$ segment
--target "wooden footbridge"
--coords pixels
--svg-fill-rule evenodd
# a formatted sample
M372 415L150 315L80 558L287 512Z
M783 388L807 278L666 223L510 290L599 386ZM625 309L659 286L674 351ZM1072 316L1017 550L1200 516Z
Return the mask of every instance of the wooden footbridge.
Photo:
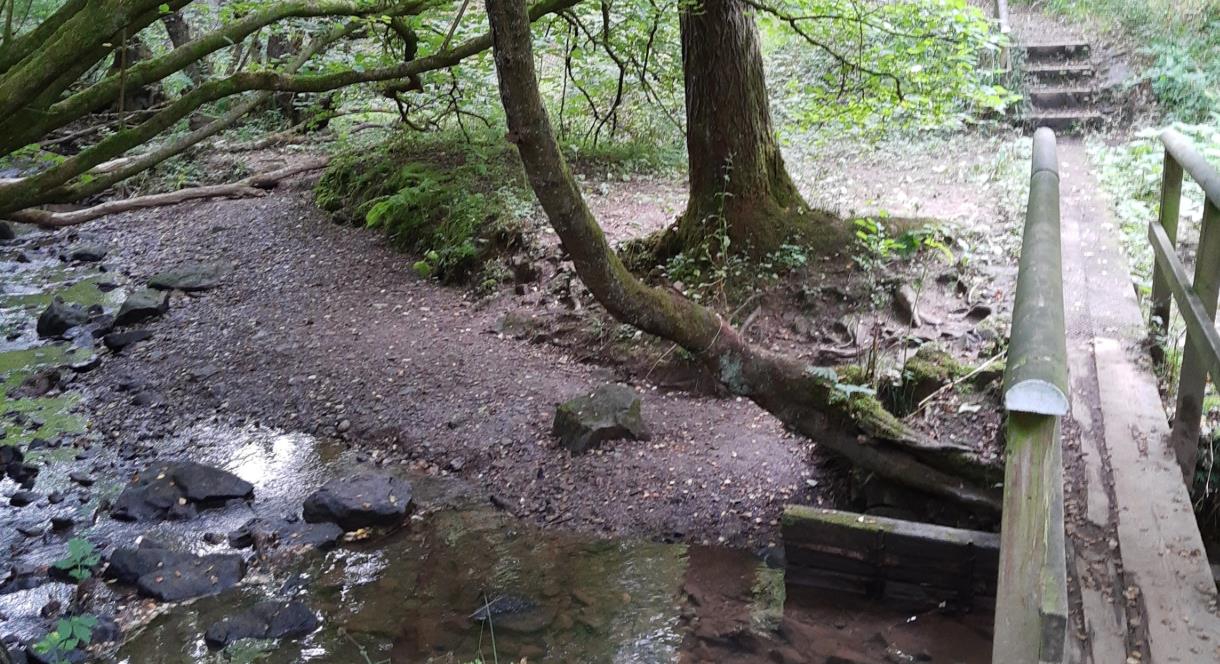
M1147 230L1156 263L1151 298L1141 307L1119 239L1120 230L1092 192L1098 190L1081 143L1071 138L1058 145L1052 128L1072 132L1096 123L1097 118L1040 109L1049 101L1093 98L1085 89L1046 90L1035 81L1034 134L1030 186L1005 380L1006 466L1001 534L997 535L806 508L790 507L783 522L791 583L809 583L901 601L994 603L993 663L1000 664L1220 664L1220 616L1217 587L1187 491L1195 471L1206 385L1220 382L1220 334L1215 323L1220 287L1220 174L1185 137L1172 130L1163 133L1164 159L1160 211ZM1172 418L1166 416L1155 373L1165 356L1149 339L1165 339L1172 312L1184 320L1186 332ZM1028 60L1048 71L1091 69L1088 44L1074 41L1026 47L1049 64ZM1185 238L1180 213L1185 178L1201 187L1205 199L1196 237ZM1007 0L995 0L1000 31L1009 33ZM1179 246L1195 247L1193 276L1180 256Z
M1220 175L1182 135L1167 130L1161 212L1148 228L1157 268L1149 310L1141 312L1117 238L1117 228L1092 197L1060 196L1060 190L1091 191L1094 186L1079 141L1057 146L1054 132L1044 127L1034 135L1030 193L1015 298L1005 390L1007 416L1006 467L1001 534L990 534L810 508L790 507L783 520L789 581L917 604L945 602L995 606L993 663L1184 664L1220 663L1220 623L1216 586L1184 481L1194 473L1205 387L1210 377L1220 376L1220 336L1214 323L1220 287ZM1150 332L1162 334L1174 309L1185 321L1187 331L1174 416L1167 422L1146 341ZM1200 185L1206 195L1193 279L1178 254L1180 201L1184 174Z

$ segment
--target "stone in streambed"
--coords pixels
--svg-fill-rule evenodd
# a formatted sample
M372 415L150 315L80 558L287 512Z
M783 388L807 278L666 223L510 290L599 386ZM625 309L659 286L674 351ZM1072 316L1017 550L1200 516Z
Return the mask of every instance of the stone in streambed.
M318 619L310 608L299 601L264 601L248 610L226 617L210 626L204 636L205 642L211 649L220 649L238 640L247 638L260 639L276 639L306 636L318 628Z
M576 454L583 453L598 446L608 440L627 438L646 441L650 435L641 413L641 400L634 390L624 385L613 384L600 386L590 394L567 401L558 406L553 423L552 433L559 441L560 445Z
M303 517L309 523L330 522L348 531L368 527L399 525L407 515L412 501L412 487L409 482L392 476L375 474L360 474L349 478L332 480L308 497L303 504Z
M177 268L157 274L150 278L148 284L152 288L162 290L202 291L214 288L220 285L224 275L228 270L227 266L219 263L200 263L196 262L185 264Z
M310 523L302 521L291 521L287 519L270 520L261 518L253 518L245 523L242 527L230 533L227 538L231 547L240 549L253 546L260 550L279 548L291 550L312 549L325 550L331 548L342 538L344 531L339 525L330 522Z
M178 601L220 593L237 584L245 575L245 562L238 554L214 554L201 556L170 550L147 538L136 548L119 548L112 554L105 575L126 584L133 584L141 595L162 601Z
M195 517L199 505L206 506L227 500L253 497L253 485L226 471L194 462L156 464L137 475L118 497L111 512L113 518L129 521L180 520Z
M40 314L36 326L37 333L41 338L60 337L71 328L83 325L89 320L89 312L82 305L65 303L61 297L55 297L45 310Z
M103 260L108 253L106 248L98 244L90 243L81 243L72 247L68 255L69 261L80 262L97 262Z
M141 322L159 316L168 310L169 294L150 288L145 288L129 294L121 306L115 320L116 325L125 326Z
M103 344L113 352L117 353L121 352L128 347L138 342L145 341L153 336L150 331L143 329L139 329L121 332L113 332L106 334L103 338Z

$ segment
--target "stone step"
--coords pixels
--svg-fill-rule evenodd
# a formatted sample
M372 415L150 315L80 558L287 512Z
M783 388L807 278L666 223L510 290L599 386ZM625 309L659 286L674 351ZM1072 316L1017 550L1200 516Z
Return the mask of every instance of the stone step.
M1029 101L1034 108L1050 110L1057 109L1066 109L1091 105L1094 100L1096 93L1094 89L1085 87L1052 87L1031 89L1028 93Z
M1023 46L1028 62L1033 62L1050 60L1057 61L1079 59L1087 59L1091 53L1090 43L1085 42L1066 42L1062 43L1037 44Z
M1102 124L1103 116L1095 110L1073 110L1070 111L1033 112L1025 118L1025 124L1028 129L1033 130L1042 127L1048 127L1060 134L1077 134L1085 130L1098 128Z
M1042 65L1026 66L1025 73L1041 84L1048 85L1078 83L1089 80L1093 77L1095 70L1092 64L1056 64L1052 65Z

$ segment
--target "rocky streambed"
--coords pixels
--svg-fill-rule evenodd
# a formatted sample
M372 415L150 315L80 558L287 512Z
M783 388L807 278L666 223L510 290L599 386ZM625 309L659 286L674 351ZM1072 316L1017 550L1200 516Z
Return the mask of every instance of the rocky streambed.
M23 231L0 246L0 381L5 397L0 419L0 661L237 662L471 662L475 661L620 662L719 661L769 662L986 661L989 617L906 613L825 594L809 595L785 589L777 551L763 556L727 548L594 536L521 522L486 486L426 472L375 447L366 447L340 423L333 437L267 426L215 413L180 419L166 405L167 395L141 377L119 373L115 359L162 333L156 317L224 289L229 265L183 261L141 279L108 264L106 244L72 233ZM93 427L99 412L113 425L115 398L157 416L133 417L129 426ZM560 435L579 448L596 441L562 421ZM604 429L647 437L631 420L608 419ZM191 377L202 382L226 368L206 364ZM113 387L103 394L86 386L99 381Z

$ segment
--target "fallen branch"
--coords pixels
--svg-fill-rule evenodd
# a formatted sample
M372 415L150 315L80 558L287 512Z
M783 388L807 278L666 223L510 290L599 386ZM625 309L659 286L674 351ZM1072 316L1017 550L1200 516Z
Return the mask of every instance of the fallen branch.
M212 198L243 198L263 196L285 179L298 174L324 168L330 159L323 157L273 171L254 175L234 183L187 188L176 191L111 201L79 210L67 212L54 212L38 209L24 210L6 215L13 221L35 224L44 227L64 227L78 225L108 215L140 209L168 206L188 201Z

